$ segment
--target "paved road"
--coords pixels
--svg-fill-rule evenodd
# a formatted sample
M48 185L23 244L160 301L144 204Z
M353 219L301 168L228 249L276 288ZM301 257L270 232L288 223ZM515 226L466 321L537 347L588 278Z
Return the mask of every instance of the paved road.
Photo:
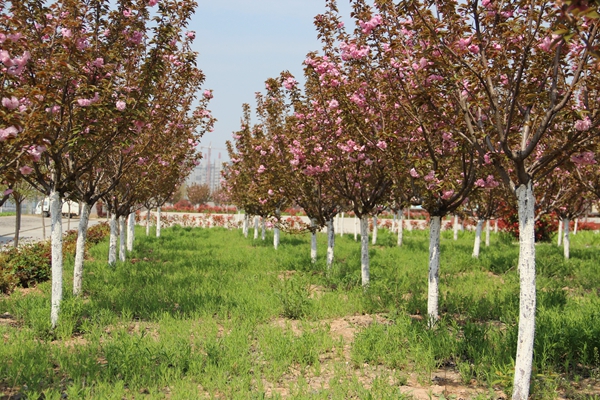
M20 238L19 243L25 243L39 241L50 237L50 227L51 221L49 217L42 219L41 215L23 215L21 221ZM0 217L0 246L11 245L15 234L15 216L8 216L4 217ZM70 229L77 229L79 218L72 218L70 221ZM69 222L67 218L62 218L63 231L68 231ZM100 222L106 219L90 219L89 226L95 225ZM45 236L43 226L42 221L45 223Z

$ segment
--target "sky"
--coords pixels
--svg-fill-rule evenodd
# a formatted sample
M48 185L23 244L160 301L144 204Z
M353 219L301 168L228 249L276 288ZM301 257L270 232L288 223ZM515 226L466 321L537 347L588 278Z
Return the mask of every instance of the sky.
M254 108L255 103L254 96L257 91L264 91L265 79L278 76L282 71L288 70L302 83L303 62L307 53L322 49L313 22L315 15L325 12L325 0L197 0L198 7L188 29L197 32L193 49L199 52L198 65L206 75L204 88L213 90L214 97L208 106L217 120L214 131L203 136L199 149L206 156L208 145L212 146L211 161L217 159L220 152L222 162L228 159L225 142L232 139L232 132L239 130L243 103L248 103ZM349 15L350 7L347 0L340 0L338 6L342 15Z

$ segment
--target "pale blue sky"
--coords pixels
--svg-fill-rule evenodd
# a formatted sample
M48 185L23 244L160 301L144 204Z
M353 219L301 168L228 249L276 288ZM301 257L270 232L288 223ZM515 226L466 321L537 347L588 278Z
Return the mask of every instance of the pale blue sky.
M314 16L325 11L325 0L198 0L198 7L189 28L197 33L193 49L199 52L198 64L206 76L205 87L214 90L214 97L211 101L210 107L218 121L214 132L206 134L201 141L201 146L207 146L212 143L212 160L216 159L220 151L222 160L227 159L227 153L224 149L226 140L231 140L231 133L239 129L243 103L248 103L254 106L254 93L264 89L264 82L267 78L277 76L282 70L288 70L298 78L302 76L302 63L308 52L321 50L313 23ZM338 6L344 15L349 15L350 8L347 0L340 0Z

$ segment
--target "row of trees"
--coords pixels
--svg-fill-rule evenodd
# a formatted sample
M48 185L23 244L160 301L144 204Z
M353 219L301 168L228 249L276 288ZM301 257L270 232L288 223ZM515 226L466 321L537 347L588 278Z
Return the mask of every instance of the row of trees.
M195 2L174 0L156 1L61 0L50 2L0 0L1 91L0 176L9 189L4 192L4 201L19 181L24 181L51 199L52 283L51 323L56 327L62 294L62 232L60 207L65 197L84 203L80 222L74 278L74 294L81 294L84 243L90 209L101 198L111 213L112 225L141 206L156 207L164 203L196 164L199 156L194 149L204 131L211 129L214 120L206 106L213 93L205 91L201 99L196 98L205 77L196 65L196 53L190 49L195 33L185 30L195 6ZM109 260L114 260L116 248L112 246Z
M516 356L513 399L528 398L532 361L536 303L535 268L535 222L543 212L552 210L568 220L588 206L587 199L598 200L599 172L597 168L600 100L598 62L594 56L599 44L597 9L579 3L568 6L540 0L518 1L404 1L376 0L372 6L363 0L352 0L354 28L346 29L333 0L329 0L328 11L314 19L323 47L321 53L309 53L304 63L304 89L288 71L266 82L266 94L257 96L258 123L252 126L249 105L245 105L242 127L228 146L232 163L225 173L226 185L235 204L245 209L248 214L277 217L283 204L298 204L314 222L311 229L328 224L340 210L352 210L361 220L363 286L369 284L368 217L376 214L384 207L399 211L410 204L421 204L431 217L428 313L432 324L438 318L439 242L442 217L466 208L482 222L496 213L499 197L513 205L518 215L520 252L518 264L521 282L518 343Z

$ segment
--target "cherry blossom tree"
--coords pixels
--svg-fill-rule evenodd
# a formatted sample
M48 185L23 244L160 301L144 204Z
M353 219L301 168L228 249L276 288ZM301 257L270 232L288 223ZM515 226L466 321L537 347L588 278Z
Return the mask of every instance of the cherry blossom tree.
M188 198L191 203L195 205L205 204L207 202L211 199L210 187L206 184L199 185L199 184L194 183L186 188Z
M521 285L518 341L515 369L513 399L524 399L528 397L532 365L536 302L534 229L535 199L533 192L535 181L561 164L596 134L592 128L595 124L584 105L577 101L578 95L585 88L586 72L596 66L589 49L598 43L598 20L585 21L586 28L574 33L567 39L554 33L561 28L560 10L555 4L542 1L508 1L500 2L484 0L459 3L450 2L424 3L406 2L407 19L420 30L430 32L430 42L436 61L445 63L461 73L454 74L457 83L464 84L459 98L460 109L469 133L483 139L498 175L517 197L519 210L520 245L519 266ZM565 119L578 119L577 126L565 132L559 129Z

